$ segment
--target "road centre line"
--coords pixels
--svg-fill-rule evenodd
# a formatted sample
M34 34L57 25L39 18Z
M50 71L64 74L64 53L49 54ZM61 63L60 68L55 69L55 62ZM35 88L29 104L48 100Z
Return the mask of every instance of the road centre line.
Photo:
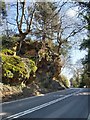
M24 111L13 115L6 117L8 118L2 119L5 120L9 120L7 119L11 120L15 118L19 118L20 117L31 113L38 110L53 104L60 101L65 99L75 94L79 93L82 89L81 88L78 92L74 92L74 93L68 95L61 98L59 98L57 99L43 104L30 109Z

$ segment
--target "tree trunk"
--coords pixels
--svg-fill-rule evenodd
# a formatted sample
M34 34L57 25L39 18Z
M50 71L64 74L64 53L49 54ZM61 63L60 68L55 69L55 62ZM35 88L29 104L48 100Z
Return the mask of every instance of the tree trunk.
M45 43L46 34L44 32L42 39L42 48L45 49L46 48Z
M18 42L16 51L16 55L20 55L20 53L23 41L24 40L26 36L24 35L22 36L21 36Z
M58 50L57 52L60 56L61 52L61 43L59 43Z

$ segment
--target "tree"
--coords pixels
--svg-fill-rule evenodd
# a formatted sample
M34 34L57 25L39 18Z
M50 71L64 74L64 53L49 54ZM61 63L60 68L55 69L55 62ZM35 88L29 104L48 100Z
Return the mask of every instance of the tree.
M87 77L86 78L86 85L88 82L88 85L86 86L90 87L90 83L89 85L90 81L90 1L88 2L81 2L79 3L81 6L83 10L84 11L80 14L83 16L85 24L85 27L87 31L87 39L84 39L82 44L81 45L81 49L87 49L88 54L87 54L85 59L83 63L85 67L84 66L85 70L84 72L85 76L89 76Z
M3 27L5 27L5 24L7 28L7 17L6 4L4 1L0 1L0 24L1 34L2 34L4 30L4 34L6 31L6 35L7 33L6 28Z
M7 15L6 9L6 5L4 1L0 1L0 16L2 16L2 19L5 19Z
M88 77L87 70L84 68L84 71L81 78L80 87L84 87L84 86L89 87L90 86L90 80L89 80L90 78ZM85 66L84 66L85 67Z
M20 2L17 0L17 10L16 21L19 34L17 35L21 38L17 41L19 42L17 49L17 54L20 54L20 50L22 45L23 40L25 39L27 35L31 33L31 28L34 14L35 10L35 4L33 3L34 4L27 7L26 5L26 1L25 0L22 2Z
M59 23L60 23L59 15L58 14L52 17L52 15L56 14L55 13L56 7L55 3L47 2L40 2L36 4L35 20L35 27L36 27L34 32L37 38L41 39L44 45L46 39L53 40L55 40L55 33L57 32Z

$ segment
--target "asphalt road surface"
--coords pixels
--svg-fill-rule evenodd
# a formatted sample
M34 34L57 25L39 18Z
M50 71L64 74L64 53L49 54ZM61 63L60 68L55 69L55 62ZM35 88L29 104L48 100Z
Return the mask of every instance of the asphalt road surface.
M2 108L0 115L2 118L2 120L11 120L15 118L23 120L29 118L27 119L34 118L38 119L41 118L52 118L56 119L57 118L61 119L66 118L73 119L77 120L79 118L83 119L90 120L90 89L84 88L71 88L73 89L68 89L47 94L36 97L27 98L10 102L1 103L0 106L0 108Z

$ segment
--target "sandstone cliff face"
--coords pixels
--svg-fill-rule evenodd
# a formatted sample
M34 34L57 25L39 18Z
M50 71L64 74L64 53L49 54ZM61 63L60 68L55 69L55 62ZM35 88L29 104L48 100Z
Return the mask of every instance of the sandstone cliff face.
M21 55L25 57L28 57L34 59L37 66L36 76L35 80L36 78L36 82L37 81L44 83L42 84L48 87L50 87L51 83L52 85L53 79L55 83L55 79L57 83L58 80L58 85L60 81L61 83L61 76L60 78L61 69L64 63L64 60L62 60L60 55L59 54L54 52L48 44L46 42L46 46L45 44L43 48L43 44L41 42L35 41L31 43L26 42L24 41L22 45L21 51Z

